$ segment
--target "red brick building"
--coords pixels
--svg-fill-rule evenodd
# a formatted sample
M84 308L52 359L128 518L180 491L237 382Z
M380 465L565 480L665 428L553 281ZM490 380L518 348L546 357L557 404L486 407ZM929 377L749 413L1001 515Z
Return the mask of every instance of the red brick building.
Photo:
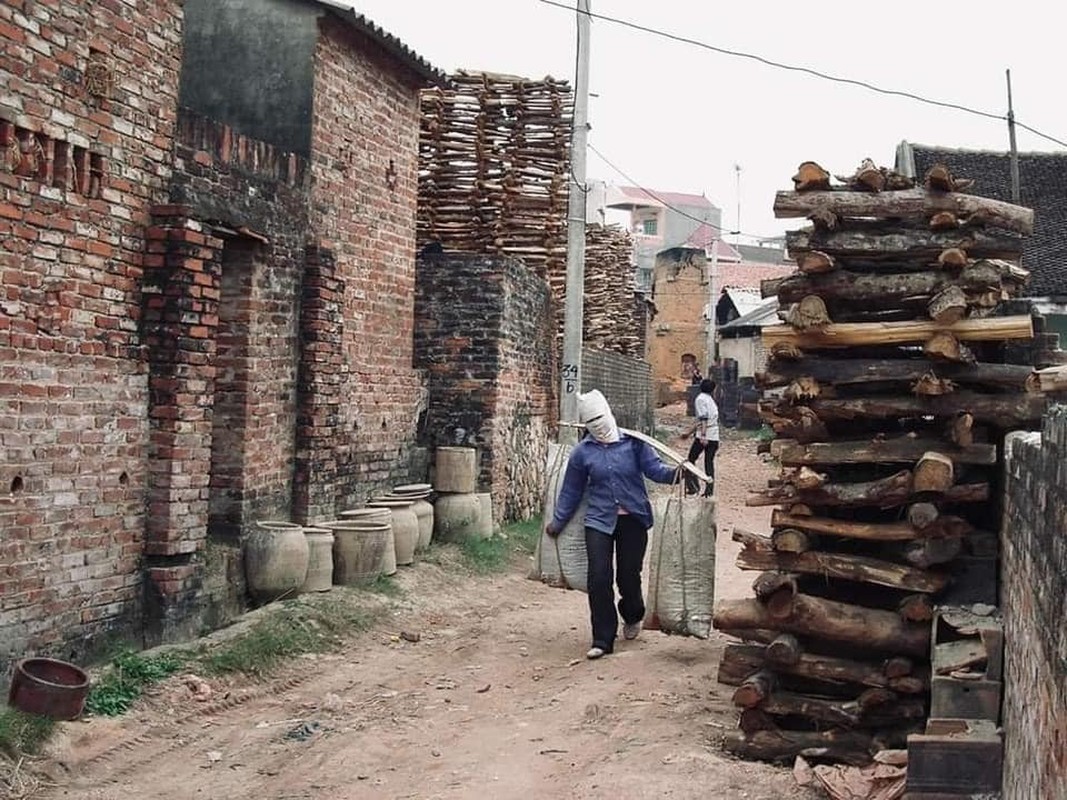
M0 667L27 652L54 652L78 659L111 636L155 641L180 637L223 620L240 605L240 538L261 517L318 520L422 469L413 443L425 396L412 362L418 90L439 76L429 65L363 18L332 3L303 0L165 0L138 4L60 0L0 5L0 271L3 277L0 339Z

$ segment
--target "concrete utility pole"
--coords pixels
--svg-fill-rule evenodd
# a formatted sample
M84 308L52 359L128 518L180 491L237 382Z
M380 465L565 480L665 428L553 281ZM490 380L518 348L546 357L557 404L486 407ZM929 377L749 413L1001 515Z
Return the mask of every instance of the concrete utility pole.
M1014 113L1013 111L1012 92L1010 68L1006 72L1008 103L1007 119L1009 130L1010 156L1010 168L1011 182L1012 204L1020 205L1020 182Z
M709 315L707 325L706 362L700 372L706 377L711 377L711 367L715 359L715 344L717 325L716 313L717 301L715 290L715 282L718 270L718 240L712 239L712 255L707 264L707 274L709 301L708 305Z
M566 278L565 312L560 395L560 422L577 422L577 395L581 387L581 359L583 339L585 258L586 172L588 121L590 12L590 0L577 0L577 68L571 148L571 176L568 209L568 248ZM577 442L577 430L560 425L560 443L571 444Z

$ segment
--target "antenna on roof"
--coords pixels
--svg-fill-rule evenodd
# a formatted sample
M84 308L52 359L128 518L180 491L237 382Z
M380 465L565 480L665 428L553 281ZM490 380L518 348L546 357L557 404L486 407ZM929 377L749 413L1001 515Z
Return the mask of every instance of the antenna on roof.
M1006 69L1006 75L1008 104L1007 119L1009 131L1011 187L1012 197L1012 203L1020 205L1020 183L1017 146L1016 141L1015 121L1013 109L1011 77L1010 69Z

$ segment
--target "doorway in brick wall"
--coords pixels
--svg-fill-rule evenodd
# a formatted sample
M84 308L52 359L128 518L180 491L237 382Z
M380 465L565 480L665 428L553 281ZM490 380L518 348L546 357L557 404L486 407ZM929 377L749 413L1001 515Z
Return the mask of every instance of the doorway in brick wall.
M257 241L237 237L225 239L222 254L222 273L216 348L216 372L213 408L208 529L209 538L220 542L237 542L240 537L242 525L248 430L249 391L251 382L249 345L253 308L253 281L262 246Z

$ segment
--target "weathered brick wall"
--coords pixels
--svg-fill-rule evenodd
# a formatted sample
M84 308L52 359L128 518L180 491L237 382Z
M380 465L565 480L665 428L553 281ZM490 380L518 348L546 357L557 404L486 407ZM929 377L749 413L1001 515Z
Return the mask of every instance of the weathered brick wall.
M170 205L155 208L156 223L149 231L143 324L150 381L149 417L152 427L148 495L152 513L148 521L146 547L148 574L145 637L148 642L180 639L208 625L221 624L243 608L244 596L240 542L256 519L291 517L298 350L299 289L303 265L306 218L305 164L303 160L183 109L179 116Z
M79 659L113 637L138 633L143 581L140 572L148 437L147 384L138 330L144 237L151 206L164 200L175 119L182 18L179 0L140 3L56 1L0 3L0 269L4 288L0 304L0 609L0 675L11 659L30 652L50 652Z
M320 20L321 35L316 53L315 113L312 142L310 227L319 252L329 257L318 265L321 297L311 302L337 303L343 319L339 328L319 331L314 354L305 354L303 366L323 390L314 407L308 407L299 427L297 493L309 520L333 515L338 509L364 501L373 492L410 478L418 416L425 402L421 379L413 368L413 309L415 282L415 232L419 81L369 40L328 15ZM317 491L325 483L330 491Z
M654 426L653 411L653 393L651 368L648 362L606 351L583 350L581 383L584 391L599 389L608 401L619 425L646 433L651 434Z
M419 259L416 304L416 364L427 371L429 406L422 437L429 446L464 445L478 449L480 487L492 491L497 519L523 519L539 511L547 438L555 424L554 331L548 285L515 259L457 254L426 256Z
M1042 433L1009 434L1006 445L1006 500L1002 540L1001 606L1005 619L1005 687L1002 720L1005 735L1004 800L1061 800L1067 796L1067 618L1064 613L1064 601L1067 596L1067 406L1058 406L1046 418Z

